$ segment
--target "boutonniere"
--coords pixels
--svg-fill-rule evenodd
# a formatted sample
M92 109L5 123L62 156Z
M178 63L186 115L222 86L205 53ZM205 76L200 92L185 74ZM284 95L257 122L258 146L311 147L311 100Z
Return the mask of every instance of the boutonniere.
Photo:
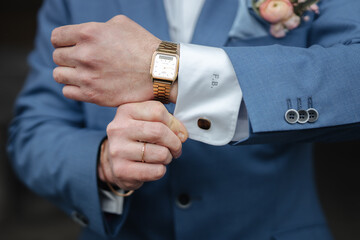
M291 30L297 28L300 24L302 20L307 21L309 20L309 16L304 16L304 13L308 11L312 11L319 15L319 9L317 3L320 0L252 0L254 10L259 16L271 24L270 29L270 34L276 38L280 38L285 37L286 33Z

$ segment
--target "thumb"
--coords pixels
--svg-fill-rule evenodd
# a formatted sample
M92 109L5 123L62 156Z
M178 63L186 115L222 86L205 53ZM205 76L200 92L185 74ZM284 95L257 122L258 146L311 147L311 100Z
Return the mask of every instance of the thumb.
M184 125L175 117L172 114L168 113L169 115L170 120L168 123L168 127L178 136L182 143L183 143L187 140L188 136L188 132Z

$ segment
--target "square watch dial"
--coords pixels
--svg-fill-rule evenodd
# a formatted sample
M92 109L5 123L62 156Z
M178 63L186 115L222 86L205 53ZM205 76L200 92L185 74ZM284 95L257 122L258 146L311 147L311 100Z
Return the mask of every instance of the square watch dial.
M177 57L175 56L165 54L158 53L155 57L153 64L153 68L152 73L153 78L169 80L175 80L176 78L177 64Z

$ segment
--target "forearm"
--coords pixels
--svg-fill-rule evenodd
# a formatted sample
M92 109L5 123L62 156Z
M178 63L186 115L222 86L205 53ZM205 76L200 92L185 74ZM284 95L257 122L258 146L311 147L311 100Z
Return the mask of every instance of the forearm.
M91 127L85 119L83 104L65 99L62 94L62 87L54 82L52 78L55 65L52 60L52 48L50 40L51 30L60 24L66 24L67 7L63 1L46 1L39 13L39 20L38 31L35 42L36 48L29 58L31 71L15 106L15 117L11 125L9 136L8 151L15 171L21 180L34 191L52 201L81 224L104 236L112 233L105 230L105 221L101 209L99 197L99 190L97 184L97 156L100 143L106 134L104 125L100 127Z
M278 143L287 142L305 141L342 140L353 139L355 135L346 130L358 128L359 119L357 114L358 110L359 68L358 64L360 31L356 20L356 13L359 9L359 5L337 2L324 2L322 5L324 9L316 19L302 24L301 27L282 40L278 40L270 37L266 38L262 41L241 40L236 37L230 39L227 46L223 48L229 57L244 95L244 101L249 119L249 139L245 138L240 142L249 143L271 143L275 138ZM319 114L318 119L313 122L307 121L303 124L298 122L291 124L286 121L285 114L290 107L296 110L315 108ZM215 94L209 94L206 99L210 101L220 97ZM346 17L338 15L341 12L349 12ZM227 107L234 103L229 101L222 106ZM191 91L184 94L191 98ZM226 122L229 115L225 115L224 125ZM290 37L299 36L296 41ZM193 81L193 78L185 81Z
M105 234L102 228L102 215L100 211L100 203L98 194L96 170L97 165L96 158L99 144L104 135L104 131L91 130L81 129L77 127L63 125L60 120L53 119L25 118L18 117L13 124L11 128L8 149L13 167L19 178L31 189L40 195L45 197L60 207L69 215L76 213L82 216L88 221L83 222L88 225L88 227L101 234Z

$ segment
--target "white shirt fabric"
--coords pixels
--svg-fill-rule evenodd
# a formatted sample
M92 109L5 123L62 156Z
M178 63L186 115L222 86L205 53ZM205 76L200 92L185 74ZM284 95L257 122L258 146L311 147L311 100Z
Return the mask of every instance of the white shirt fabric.
M224 145L228 143L232 140L237 141L245 139L249 136L249 125L246 111L241 111L242 115L239 115L240 104L242 100L242 93L235 73L232 65L226 53L220 48L207 47L190 44L196 25L199 16L205 0L164 0L165 7L169 26L169 30L172 41L180 43L180 62L178 78L178 96L174 114L185 126L189 133L191 139L214 145ZM203 130L196 125L199 118L205 118L212 122L210 130Z
M191 139L214 145L224 145L230 142L234 138L242 95L233 67L227 55L223 49L189 44L181 44L180 49L180 60L178 80L178 95L177 102L175 107L174 116L184 124L188 131ZM211 125L210 129L206 130L199 128L198 121L201 117L210 121Z
M167 17L169 27L169 31L170 35L172 41L182 43L190 43L197 23L198 17L199 17L204 4L206 0L164 0L164 5Z
M124 197L123 197L116 195L110 191L100 189L100 193L102 210L105 212L110 213L121 215L123 213L123 209ZM117 191L120 193L122 194L125 192L121 189Z
M249 136L249 127L247 114L245 106L242 102L242 92L235 73L232 64L224 50L220 48L208 47L198 45L190 44L196 25L199 16L203 7L205 0L164 0L164 4L169 25L169 29L171 40L180 43L180 61L178 77L178 96L174 114L176 118L184 124L188 131L191 139L214 145L224 145L232 141L237 141L245 139ZM117 214L122 214L124 198L113 195L110 191L100 190L102 211ZM204 130L198 127L197 122L199 118L205 118L211 121L211 128L208 130Z

